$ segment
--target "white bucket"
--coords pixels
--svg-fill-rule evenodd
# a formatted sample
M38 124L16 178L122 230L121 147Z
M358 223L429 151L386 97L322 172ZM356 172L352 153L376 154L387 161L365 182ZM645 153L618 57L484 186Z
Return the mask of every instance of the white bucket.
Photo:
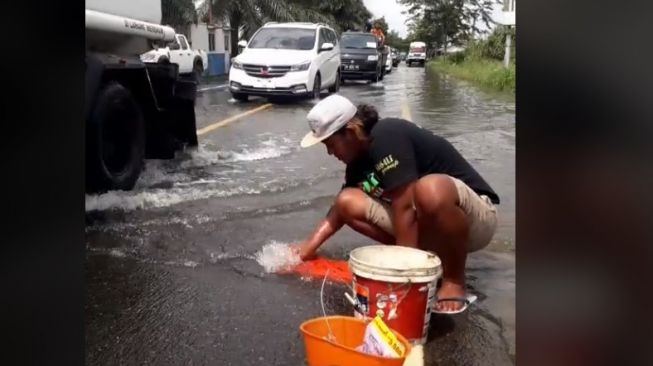
M433 253L409 247L393 245L372 245L355 249L350 252L350 257L349 264L353 273L359 276L379 281L395 283L404 283L408 282L417 283L426 283L434 281L441 276L442 272L440 259Z
M414 344L425 344L427 337L432 305L435 298L436 282L442 273L440 259L435 254L414 248L392 245L374 245L355 249L350 254L349 264L353 274L353 281L352 285L358 304L358 310L355 316L365 317L379 315L383 318L387 325L397 331Z

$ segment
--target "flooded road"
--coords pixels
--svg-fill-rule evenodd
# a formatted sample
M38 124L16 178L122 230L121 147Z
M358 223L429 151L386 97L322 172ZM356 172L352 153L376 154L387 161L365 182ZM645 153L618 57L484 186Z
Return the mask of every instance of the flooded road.
M344 178L344 166L321 147L299 149L299 142L307 130L305 116L316 102L306 101L269 105L266 99L253 98L247 103L234 102L225 87L207 88L197 96L198 129L259 107L263 108L199 136L200 151L181 154L175 161L149 161L135 191L86 196L86 350L87 364L304 365L304 350L298 327L302 321L321 315L319 282L303 280L293 276L268 274L255 260L256 253L266 244L295 242L306 236L327 211ZM402 116L449 139L477 169L501 197L499 229L489 247L468 257L468 286L480 299L464 315L432 318L430 340L424 348L426 365L501 365L514 363L515 275L515 121L515 103L503 95L489 95L456 80L419 68L408 68L403 63L379 84L348 82L339 91L355 103L364 102L377 106L380 116ZM352 248L373 243L346 227L323 246L320 253L328 257L345 259ZM327 314L348 314L343 285L327 284L324 297Z

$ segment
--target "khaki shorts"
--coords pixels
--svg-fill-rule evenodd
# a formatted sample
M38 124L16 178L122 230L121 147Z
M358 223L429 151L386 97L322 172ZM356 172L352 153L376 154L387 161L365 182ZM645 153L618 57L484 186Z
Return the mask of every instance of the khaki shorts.
M476 193L462 181L456 178L450 177L454 182L457 188L459 200L459 206L465 213L470 224L469 240L467 246L467 252L473 252L482 249L490 243L496 229L497 223L497 210L490 198L484 195L480 196ZM391 207L388 203L368 196L369 204L366 214L367 220L373 224L378 226L388 233L394 235L394 230L391 217L392 214Z

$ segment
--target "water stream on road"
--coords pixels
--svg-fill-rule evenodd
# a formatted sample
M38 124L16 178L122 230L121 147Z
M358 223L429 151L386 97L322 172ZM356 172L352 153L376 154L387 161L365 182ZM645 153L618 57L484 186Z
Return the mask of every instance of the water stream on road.
M268 273L296 259L289 255L286 243L297 242L310 233L315 223L325 215L344 178L344 166L327 154L322 146L301 150L297 144L308 130L305 116L316 101L279 104L202 136L198 151L180 153L174 161L149 161L133 192L114 191L99 195L86 195L87 278L89 282L88 307L95 310L87 314L91 335L88 346L90 363L171 363L183 363L192 358L199 364L239 364L221 354L250 352L220 335L240 326L229 319L247 319L252 296L271 304L285 304L258 318L257 323L296 331L297 322L314 314L318 292L307 283L302 287ZM499 364L514 357L515 145L515 101L502 95L489 95L469 85L423 68L408 68L402 65L379 83L347 82L339 92L355 102L376 105L381 116L402 116L450 140L500 195L499 226L489 249L468 257L469 287L481 296L469 319L470 330L451 334L454 340L438 344L437 359L444 364ZM196 107L199 128L265 103L255 98L250 103L232 103L226 89L214 89L199 94ZM152 334L163 338L171 325L157 319L162 306L177 316L173 323L194 339L194 352L171 348ZM336 235L320 251L329 258L346 259L351 248L371 243L347 228ZM300 360L303 351L281 339L257 341L270 346L261 348L269 364L288 364ZM138 353L140 346L114 341L115 333L102 337L109 324L118 328L123 325L136 334L139 323L149 352L156 351L154 356ZM339 287L324 295L330 315L348 308ZM152 303L153 310L139 318L120 321L135 303ZM117 288L132 294L127 305L113 294ZM455 344L475 344L473 351L461 355ZM153 300L142 287L162 288ZM446 334L448 327L438 323L434 338ZM251 321L248 326L254 328L252 339L265 332ZM206 322L206 314L214 313L221 321ZM211 342L196 337L205 333L212 334ZM447 358L447 349L460 356ZM119 349L114 359L107 353ZM129 337L140 339L140 333Z

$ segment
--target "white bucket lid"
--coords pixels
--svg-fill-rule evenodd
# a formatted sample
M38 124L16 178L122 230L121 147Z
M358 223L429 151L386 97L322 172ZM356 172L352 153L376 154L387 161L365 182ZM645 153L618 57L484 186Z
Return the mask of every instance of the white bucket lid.
M355 249L350 252L349 266L355 275L373 280L396 283L403 283L407 282L420 283L427 283L433 281L442 274L441 266L441 262L438 256L433 253L409 247L393 245L372 245Z

